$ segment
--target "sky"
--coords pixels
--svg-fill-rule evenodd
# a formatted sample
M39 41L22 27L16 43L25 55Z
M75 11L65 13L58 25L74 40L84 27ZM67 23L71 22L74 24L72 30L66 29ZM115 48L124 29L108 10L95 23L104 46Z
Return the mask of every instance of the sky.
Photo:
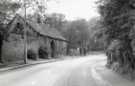
M78 19L83 18L87 20L91 19L91 18L99 16L98 11L97 13L97 8L95 2L97 0L52 0L48 2L47 3L47 13L61 13L65 15L67 20L74 20Z

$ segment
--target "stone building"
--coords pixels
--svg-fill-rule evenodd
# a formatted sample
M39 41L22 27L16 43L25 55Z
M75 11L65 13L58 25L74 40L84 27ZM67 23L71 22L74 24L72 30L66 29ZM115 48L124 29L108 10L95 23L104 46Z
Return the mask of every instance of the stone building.
M36 22L31 21L29 20L25 21L25 19L19 15L17 14L13 19L7 26L7 34L5 34L6 36L6 40L3 41L2 52L2 61L6 63L7 61L8 63L21 62L19 61L23 62L24 60L25 55L24 54L25 44L26 44L24 40L24 33L26 29L27 43L27 51L28 49L27 55L28 59L38 60L39 58L46 59L51 58L55 58L59 56L60 55L66 54L67 41L66 40L56 29L52 28L45 24L39 24Z

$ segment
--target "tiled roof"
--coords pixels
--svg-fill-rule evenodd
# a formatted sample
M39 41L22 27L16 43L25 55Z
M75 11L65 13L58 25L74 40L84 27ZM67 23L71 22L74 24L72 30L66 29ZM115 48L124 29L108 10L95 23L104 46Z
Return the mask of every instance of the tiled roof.
M66 41L66 40L61 34L61 33L54 28L50 28L49 25L45 24L39 24L33 21L27 20L27 22L26 20L27 24L31 26L35 31L44 36L47 36L52 38L61 40ZM17 21L20 21L21 18L21 22L22 20L25 21L24 18L19 15L16 15L13 19L9 26L9 28L10 28L8 32L12 31L12 30L14 26L16 22L17 24ZM23 23L24 25L24 22ZM18 19L18 18L19 18L19 19Z
M43 24L39 24L31 21L27 21L33 28L35 30L41 34L42 35L47 36L58 39L65 40L65 39L61 34L61 33L54 28L50 28L49 25Z

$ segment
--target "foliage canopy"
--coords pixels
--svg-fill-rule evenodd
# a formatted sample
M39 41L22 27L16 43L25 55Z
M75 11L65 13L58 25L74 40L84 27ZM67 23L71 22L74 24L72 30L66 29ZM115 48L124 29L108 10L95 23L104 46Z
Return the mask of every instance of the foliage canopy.
M105 26L104 31L108 41L115 39L125 39L125 37L131 38L130 37L130 33L133 28L133 25L134 21L131 15L135 14L135 12L133 13L134 8L133 10L131 2L132 4L133 0L101 0L98 2L99 6L99 11L101 15L101 17L102 21L103 19L102 24Z

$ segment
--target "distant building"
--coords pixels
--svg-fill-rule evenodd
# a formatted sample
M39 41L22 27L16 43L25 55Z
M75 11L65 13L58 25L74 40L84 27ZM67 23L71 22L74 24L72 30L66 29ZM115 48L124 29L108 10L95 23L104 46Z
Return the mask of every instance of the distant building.
M29 20L25 21L25 19L17 14L9 24L8 23L7 30L7 35L6 33L7 41L6 39L3 43L2 50L2 58L3 62L11 62L11 63L23 61L25 56L24 53L24 43L25 45L24 36L24 29L27 29L27 41L28 55L28 59L32 59L36 60L40 58L41 58L45 59L58 57L60 55L66 54L67 42L65 38L63 37L62 36L56 29L52 28L51 28L47 25L43 24L39 24L35 22ZM26 26L25 24L26 21Z

